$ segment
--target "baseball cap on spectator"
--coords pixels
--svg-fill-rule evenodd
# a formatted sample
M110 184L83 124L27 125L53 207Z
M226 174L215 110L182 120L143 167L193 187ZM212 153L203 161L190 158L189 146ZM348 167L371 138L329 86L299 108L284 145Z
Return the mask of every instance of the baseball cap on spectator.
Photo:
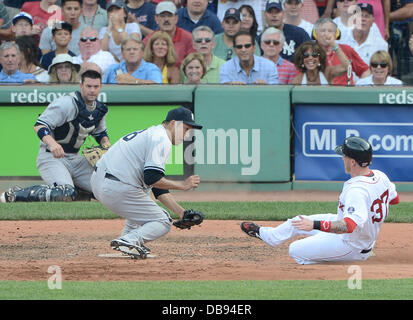
M80 65L73 62L72 56L71 56L68 54L58 54L53 59L51 64L49 66L48 71L49 75L51 71L51 68L55 65L66 62L68 62L75 66L76 70L79 72L81 67Z
M25 19L30 22L31 25L33 25L33 19L31 15L27 13L22 11L13 17L12 22L14 26L16 24L18 20L23 19Z
M156 7L156 9L155 14L158 15L162 13L163 12L168 12L172 14L176 14L177 13L177 9L175 4L173 2L169 1L162 1L164 2L160 2Z
M180 108L173 109L169 111L165 120L167 121L171 121L173 120L177 121L181 121L186 124L191 126L196 129L202 129L203 126L198 124L194 122L194 116L192 112L188 109L184 107L178 107Z
M72 33L72 25L66 22L62 21L57 21L59 22L54 23L52 29L52 35L53 35L59 30L66 30L70 32L68 33Z
M109 0L106 5L106 10L108 10L113 6L115 6L119 8L126 8L126 6L124 2L125 1L117 0Z
M291 0L283 0L282 3L284 4L285 3L289 3L287 2ZM303 0L297 0L299 4L300 3L303 3L305 1Z
M360 10L365 10L371 14L374 15L373 6L371 4L365 3L359 3L358 6L362 9Z
M268 0L266 3L265 11L269 11L272 8L276 8L281 11L283 11L283 9L282 0Z
M234 8L230 8L228 9L227 9L224 15L223 21L224 20L226 20L228 18L233 18L237 21L241 21L241 16L239 10Z

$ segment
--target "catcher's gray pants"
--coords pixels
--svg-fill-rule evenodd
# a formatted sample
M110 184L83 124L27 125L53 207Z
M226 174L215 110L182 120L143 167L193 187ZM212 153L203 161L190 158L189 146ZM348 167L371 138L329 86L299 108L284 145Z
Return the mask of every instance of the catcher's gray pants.
M142 244L145 242L154 240L167 234L170 230L172 220L167 212L157 205L152 199L148 193L141 188L105 177L107 172L102 167L93 172L91 179L92 190L96 198L109 209L127 220L122 233L121 238L134 244Z
M90 180L93 170L93 168L84 157L78 154L66 153L64 158L54 158L51 152L46 152L45 148L41 147L37 157L37 168L43 180L49 185L57 184L58 185L69 185L78 187L88 192L92 192Z

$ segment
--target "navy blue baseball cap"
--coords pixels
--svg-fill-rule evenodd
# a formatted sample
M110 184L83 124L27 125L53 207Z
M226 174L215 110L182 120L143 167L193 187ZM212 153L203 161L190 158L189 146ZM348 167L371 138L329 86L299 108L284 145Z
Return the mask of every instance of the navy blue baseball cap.
M194 114L188 109L184 107L178 107L180 108L173 109L169 111L165 120L167 121L171 121L173 120L177 121L181 121L186 124L191 126L196 129L202 129L203 126L196 123L195 124L194 118Z
M265 11L269 11L272 8L276 8L280 11L284 11L283 10L282 0L268 0L266 3Z

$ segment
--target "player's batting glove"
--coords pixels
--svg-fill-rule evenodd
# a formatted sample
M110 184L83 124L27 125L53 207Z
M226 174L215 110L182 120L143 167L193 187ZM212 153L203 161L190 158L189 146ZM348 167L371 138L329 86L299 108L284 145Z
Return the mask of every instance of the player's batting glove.
M178 228L183 229L190 229L192 226L201 224L204 220L204 216L202 212L196 211L189 209L190 210L185 210L182 218L173 222L173 225Z

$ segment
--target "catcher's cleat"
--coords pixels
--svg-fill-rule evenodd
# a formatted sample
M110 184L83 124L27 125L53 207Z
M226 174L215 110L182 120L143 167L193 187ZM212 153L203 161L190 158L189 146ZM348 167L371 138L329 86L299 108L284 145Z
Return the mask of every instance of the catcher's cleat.
M245 232L247 234L252 237L255 237L261 239L259 232L260 226L259 226L253 222L242 222L240 226L241 226L241 230Z
M22 188L18 186L13 186L7 191L0 194L0 202L5 203L11 202L15 202L16 198L16 196L15 192L21 190L22 190Z
M130 256L133 259L146 259L148 254L151 251L146 247L133 244L120 238L111 241L110 245L112 249L117 250L125 254Z

